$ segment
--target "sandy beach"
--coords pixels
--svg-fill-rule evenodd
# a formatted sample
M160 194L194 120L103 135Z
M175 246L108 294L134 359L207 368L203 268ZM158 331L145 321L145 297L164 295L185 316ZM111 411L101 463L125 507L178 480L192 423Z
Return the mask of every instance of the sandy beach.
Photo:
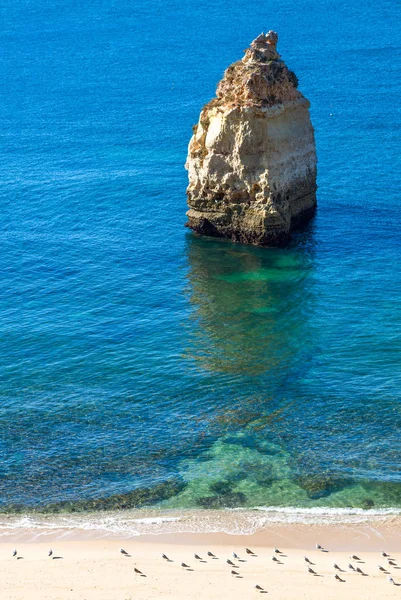
M384 525L367 524L333 527L313 525L274 526L253 535L201 534L148 535L125 539L79 539L79 531L75 532L73 540L48 535L45 541L32 541L32 535L22 531L11 533L0 541L1 600L41 599L120 600L164 598L206 599L227 598L234 599L253 598L267 593L270 598L285 599L359 599L398 598L401 593L401 566L400 529L389 522ZM389 565L387 558L380 555L383 549L390 555L396 565ZM310 573L303 556L307 556L316 575ZM326 552L315 550L316 541L326 548ZM348 563L361 570L363 574L351 571ZM281 555L273 552L275 545L282 551ZM124 548L130 556L123 555L119 548ZM395 584L388 582L388 575L394 578ZM246 554L246 546L255 554ZM378 569L378 564L386 569L386 573ZM50 548L54 551L51 557L47 556ZM360 560L350 558L354 553ZM235 566L226 563L229 558ZM336 572L342 581L334 578ZM189 568L180 566L183 561ZM255 589L257 583L263 590ZM216 557L207 556L211 551ZM201 560L195 558L194 553L198 554ZM342 570L335 570L334 563ZM162 558L164 552L169 560ZM240 559L233 557L234 551ZM238 575L230 574L233 569ZM18 554L13 557L14 548ZM135 568L143 573L136 573Z

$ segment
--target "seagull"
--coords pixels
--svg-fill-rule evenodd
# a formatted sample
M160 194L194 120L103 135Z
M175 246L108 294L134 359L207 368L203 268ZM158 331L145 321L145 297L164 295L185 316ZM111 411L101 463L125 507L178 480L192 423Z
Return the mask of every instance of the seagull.
M207 554L209 556L213 558L216 558L214 554L212 552L208 551Z
M202 560L202 559L198 554L194 554L194 558L198 560Z
M362 570L358 567L356 568L356 572L361 573L359 574L364 574Z
M394 561L390 559L388 559L388 564L392 566L397 566L397 563Z
M170 560L166 554L162 553L162 558L168 561L170 561Z
M334 562L333 566L335 569L341 571L342 569L335 563Z
M234 552L232 554L235 559L239 560L239 556Z
M385 552L386 551L381 551L381 555L386 558L390 556L390 555Z
M279 562L280 562L278 558L276 556L272 556L272 561Z
M229 559L226 560L227 564L229 564L231 566L235 566L233 562Z
M234 570L231 570L231 575L236 576L237 576L240 574Z
M143 575L143 574L140 570L135 567L134 568L134 572L138 574Z
M257 584L253 587L255 587L255 589L259 590L264 591L264 587L263 589L260 585Z
M51 548L50 547L48 554L49 557L52 556L53 552Z
M314 575L316 575L316 572L310 567L308 567L308 572Z
M17 550L15 548L13 551L13 556L14 558L17 554Z
M183 562L182 561L181 565L183 569L189 569L189 565L187 565Z
M276 546L274 549L275 554L276 553L281 554L282 553Z
M355 571L355 567L350 563L349 562L348 567L349 569L353 571Z
M386 572L386 568L383 567L379 565L377 567L380 571L385 572Z
M333 577L337 580L341 582L345 582L344 581L338 574L334 574Z
M319 545L321 544L316 543L316 549L318 550L322 550L324 549L323 546Z
M245 548L246 553L250 555L254 555L254 552L248 548Z
M353 560L358 560L359 562L360 558L358 556L354 555L353 555L349 557Z
M313 564L305 555L304 560L305 562L309 564Z
M129 556L129 553L122 548L120 548L120 553L126 556Z
M395 586L395 582L394 579L390 576L388 576L388 579L389 583L394 584Z

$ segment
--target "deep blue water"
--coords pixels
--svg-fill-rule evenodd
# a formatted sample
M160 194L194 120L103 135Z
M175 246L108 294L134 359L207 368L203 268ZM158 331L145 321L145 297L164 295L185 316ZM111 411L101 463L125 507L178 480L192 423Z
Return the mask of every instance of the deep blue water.
M77 3L15 0L0 5L2 60L0 120L0 273L0 505L4 510L120 507L159 503L170 507L277 506L401 506L401 277L400 134L401 54L397 24L400 2L310 0L304 3L194 0ZM319 163L318 214L309 227L295 236L290 248L279 250L260 249L197 237L184 228L187 175L183 167L191 129L225 69L263 29L279 31L279 52L300 80L300 90L310 99Z

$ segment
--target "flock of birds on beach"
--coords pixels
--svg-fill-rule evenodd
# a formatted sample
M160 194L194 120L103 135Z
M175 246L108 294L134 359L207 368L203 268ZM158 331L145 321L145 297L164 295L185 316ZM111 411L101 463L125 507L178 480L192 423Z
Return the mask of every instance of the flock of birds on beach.
M386 560L387 566L377 565L379 571L387 575L387 579L390 584L401 587L401 583L396 583L387 568L392 567L397 569L401 569L391 555L381 550L381 557ZM232 557L234 561L229 558L225 559L227 564L233 577L242 578L240 571L240 564L247 561L240 558L236 552L232 552ZM348 558L356 564L348 563L348 571L364 576L368 576L359 565L365 564L360 557L354 554ZM333 568L336 572L332 575L337 582L345 583L344 575L347 571L334 562ZM304 562L308 573L316 577L323 577L314 569L315 563L306 556L304 556ZM287 557L281 550L275 547L274 552L271 558L274 563L279 564L284 564L283 559ZM257 557L257 554L249 548L244 548L248 557ZM259 593L267 593L265 589L257 583L253 586ZM54 559L61 559L61 556L54 555L52 547L48 552L48 557ZM180 565L183 570L194 571L186 562L181 562ZM209 551L207 553L208 558L212 560L218 560L218 558L213 552ZM195 552L194 559L199 562L208 562ZM135 566L134 571L138 576L147 577L144 573ZM315 548L319 551L326 553L329 551L317 543ZM131 557L131 554L121 547L119 552L126 557ZM13 549L13 557L18 560L24 557L18 555L17 549ZM161 558L170 563L175 562L164 553Z
M232 552L232 556L235 562L228 558L226 562L231 569L231 575L234 577L243 578L238 570L234 570L240 568L239 563L247 562L240 558L236 552ZM359 574L363 576L368 576L359 565L364 564L360 557L354 554L348 558L356 563L356 567L351 561L348 565L349 571ZM282 560L286 555L279 549L275 546L272 561L278 564L284 564ZM346 573L345 569L342 569L338 564L334 563L333 567L337 572L333 574L334 579L339 582L345 583L346 580L341 577L338 573ZM306 556L304 556L304 561L306 565L308 573L314 576L321 576L311 567L316 565ZM389 566L401 569L395 560L388 554L384 551L381 551L381 555L387 562ZM396 583L386 568L380 565L377 565L378 570L387 575L388 582L393 585L401 587L401 583ZM257 557L257 554L249 548L245 548L246 554L251 557ZM267 593L265 589L257 583L253 587L261 593ZM218 560L218 556L208 550L207 555L209 559ZM182 568L189 571L193 570L186 562L180 562ZM316 549L325 553L329 552L323 546L317 543ZM175 562L164 553L160 556L167 562ZM201 562L206 562L201 556L195 553L194 556L195 560ZM127 557L132 556L121 547L120 552ZM147 577L135 567L134 571L144 577Z

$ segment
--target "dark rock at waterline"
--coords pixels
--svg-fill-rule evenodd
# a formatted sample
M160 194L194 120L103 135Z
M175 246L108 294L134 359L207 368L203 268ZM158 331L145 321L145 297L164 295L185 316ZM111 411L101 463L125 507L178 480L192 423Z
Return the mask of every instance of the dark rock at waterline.
M310 475L304 475L300 476L296 479L296 483L305 490L309 498L314 499L324 498L347 487L351 482L350 480L333 477L329 475L318 475L312 474Z
M245 495L241 492L230 492L232 493L221 494L223 495L208 496L202 497L198 499L198 504L204 508L216 509L223 508L232 508L246 505L245 504L247 499Z
M151 487L145 487L137 489L127 493L117 494L104 498L86 499L82 499L75 501L63 501L37 507L29 507L29 512L52 513L60 513L64 512L71 513L88 512L106 510L119 510L139 508L146 506L150 506L160 501L165 500L180 493L187 485L179 478L173 478ZM7 508L7 513L19 513L27 511L27 506L18 505L14 505Z

